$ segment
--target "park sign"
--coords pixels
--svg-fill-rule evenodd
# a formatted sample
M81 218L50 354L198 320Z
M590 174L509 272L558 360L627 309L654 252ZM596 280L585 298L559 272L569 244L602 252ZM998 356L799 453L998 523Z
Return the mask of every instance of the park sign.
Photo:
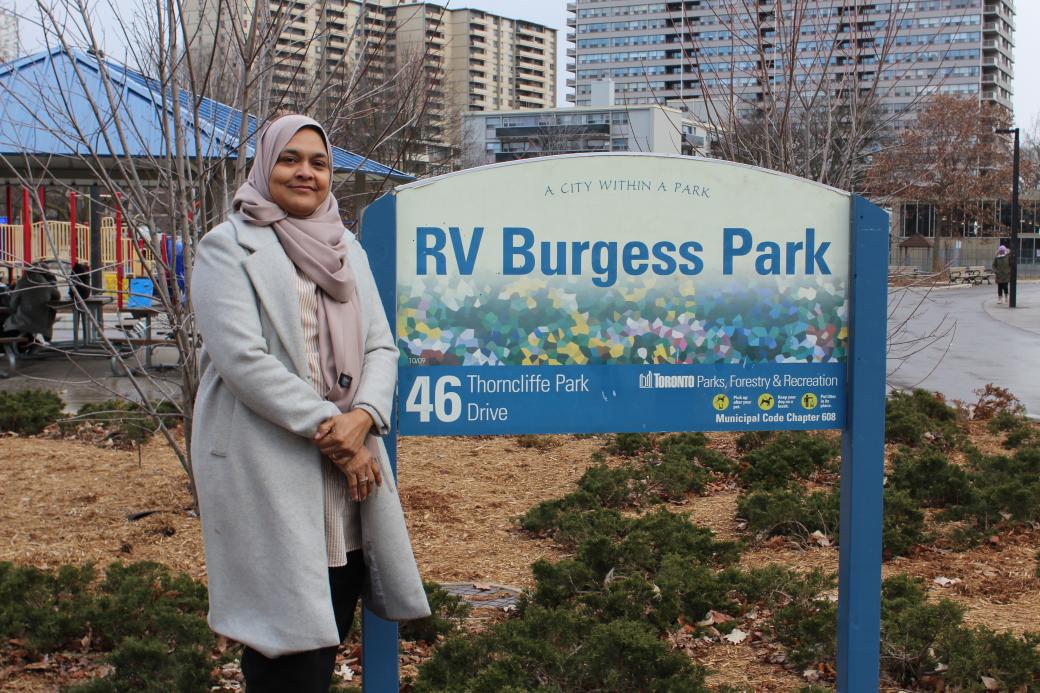
M843 693L878 691L879 661L888 214L863 198L791 176L722 161L660 155L602 154L546 157L472 169L402 186L371 203L362 216L361 235L399 350L398 397L385 445L395 471L397 435L734 430L841 429L839 593L837 627L837 689ZM365 691L398 690L397 626L363 611Z
M593 155L545 158L460 172L400 187L390 198L395 206L393 228L364 228L364 232L396 236L396 335L400 356L400 434L468 434L841 428L843 424L848 305L850 195L800 179L717 161L654 155Z

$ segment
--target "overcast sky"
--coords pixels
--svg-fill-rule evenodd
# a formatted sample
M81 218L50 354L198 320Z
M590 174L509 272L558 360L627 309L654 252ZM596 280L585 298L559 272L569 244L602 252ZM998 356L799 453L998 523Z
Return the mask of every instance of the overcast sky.
M1017 4L1015 64L1014 102L1016 121L1019 126L1028 128L1033 120L1040 116L1040 81L1033 72L1040 67L1040 0L1019 0ZM567 25L566 0L439 0L453 9L470 7L506 16L525 19L558 29L558 104L566 104L566 43ZM29 49L37 49L39 32L23 25L22 36ZM99 2L88 0L90 5L137 6L140 0L103 0ZM33 0L14 0L14 6L24 11L35 4ZM114 55L119 52L109 48Z

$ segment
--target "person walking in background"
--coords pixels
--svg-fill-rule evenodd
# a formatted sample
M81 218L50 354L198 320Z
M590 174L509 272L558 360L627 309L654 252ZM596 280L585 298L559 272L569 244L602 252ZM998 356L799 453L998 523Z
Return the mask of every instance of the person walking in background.
M241 664L247 693L323 693L329 689L338 645L348 636L359 594L372 613L396 622L430 615L381 436L387 433L396 381L398 352L364 250L340 220L337 202L331 193L332 159L328 136L316 121L296 114L275 119L259 136L247 182L237 191L229 219L201 238L192 279L192 301L203 345L200 361L201 379L193 415L192 463L202 523L210 600L209 622L214 631L246 645Z
M1000 245L992 264L995 275L995 280L998 292L998 304L1002 304L1008 301L1008 290L1010 279L1010 258L1008 249L1005 245Z

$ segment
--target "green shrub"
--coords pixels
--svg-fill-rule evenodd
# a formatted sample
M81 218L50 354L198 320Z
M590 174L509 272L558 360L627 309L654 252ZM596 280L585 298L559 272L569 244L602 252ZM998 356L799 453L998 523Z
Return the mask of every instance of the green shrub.
M522 530L541 535L553 532L558 529L563 512L570 509L580 509L588 507L585 503L576 498L577 494L570 494L562 498L550 499L539 503L528 510L520 519L519 523Z
M920 679L923 674L934 671L942 655L941 643L945 641L947 632L959 624L963 616L963 608L951 601L946 599L934 604L927 603L921 579L904 576L895 576L884 581L882 589L881 656L881 671L886 678L902 685L908 685Z
M764 445L747 453L744 459L747 464L740 473L742 481L749 486L778 488L785 486L794 479L807 477L816 471L826 469L831 465L837 451L834 445L825 438L797 431L779 433L770 438Z
M1020 414L1009 411L1001 411L993 416L987 424L988 431L994 433L1011 431L1030 426L1028 420Z
M606 465L599 465L588 468L578 482L578 493L584 492L596 506L609 507L624 507L634 504L643 491L643 483L636 469L632 465L626 464L619 467L612 468Z
M703 448L707 446L709 442L708 436L701 432L682 432L668 435L660 439L658 446L662 453L674 448Z
M63 434L74 432L83 423L99 425L109 432L109 436L115 443L136 446L147 442L158 429L161 420L168 427L174 427L183 416L175 404L169 401L164 401L154 405L155 416L139 404L123 399L112 399L98 403L86 403L78 411L75 417L61 421L59 425Z
M943 599L937 602L928 602L922 580L907 576L895 576L884 581L882 590L881 653L881 671L884 679L902 686L909 686L920 681L923 675L933 672L941 662L949 668L943 673L944 685L957 690L984 691L981 676L987 676L997 681L998 690L1029 690L1040 678L1040 634L1028 634L1020 638L1008 633L997 633L986 628L967 628L962 625L964 608L951 600Z
M736 440L736 448L738 452L745 453L763 446L776 434L772 431L748 431L739 435Z
M976 454L971 456L969 476L974 489L972 496L965 504L947 509L944 515L949 518L971 520L978 531L986 532L993 526L1002 522L1023 523L1040 521L1040 447L1026 447L1018 450L1011 456L987 456Z
M0 431L17 433L24 435L37 435L62 415L64 404L61 398L55 393L44 390L26 390L18 392L0 392Z
M804 540L817 530L837 540L839 516L839 494L837 489L807 493L799 486L768 491L764 490L754 491L738 498L737 515L748 521L748 528L755 532L770 535L792 536Z
M1032 429L1028 427L1022 427L1008 432L1003 443L1003 447L1007 449L1013 449L1023 447L1033 442L1034 438Z
M717 572L714 567L729 565L737 559L738 549L734 543L716 541L710 530L691 524L685 517L661 509L638 518L617 518L623 522L609 530L589 533L577 547L574 558L556 562L538 561L531 567L537 584L530 601L539 607L557 609L573 609L603 622L619 619L648 622L663 632L674 626L681 615L688 622L699 620L708 609L723 611L734 607L729 595L732 572Z
M945 403L941 397L921 389L915 389L910 393L893 391L888 398L886 406L886 442L901 443L915 447L926 442L943 449L955 447L961 439L956 422L956 411Z
M594 525L603 518L614 524L614 516L595 515L602 509L637 507L644 504L681 499L688 493L702 491L708 479L708 470L726 473L734 468L732 461L722 454L704 447L708 439L702 434L678 434L662 439L662 456L651 455L613 467L601 462L587 469L577 483L577 489L561 498L544 501L531 508L520 519L520 525L524 530L541 535L553 534L561 543L573 544L589 532L589 521ZM582 516L592 512L591 518Z
M20 638L25 640L27 650L34 656L60 649L86 633L89 615L89 588L96 575L92 566L64 566L53 572L2 562L0 566L0 637L5 639Z
M659 462L648 466L648 477L650 488L661 500L676 500L681 499L688 493L701 491L705 488L708 477L706 471L680 456L673 454L667 456Z
M618 433L606 444L605 449L611 454L627 457L637 456L653 449L653 440L648 434L642 433Z
M802 575L784 566L777 564L770 564L763 567L755 567L744 570L725 570L725 578L730 584L736 597L745 603L752 604L762 603L770 607L776 605L778 599L785 598L790 592L790 585L795 582L802 582Z
M482 635L451 638L437 649L433 657L421 666L413 690L417 693L451 692L465 693L542 691L548 693L595 691L635 691L680 693L704 691L704 672L683 654L671 651L646 623L623 620L600 623L589 617L570 610L531 606L524 609L521 616L497 625Z
M408 621L401 624L399 632L401 639L434 643L439 635L447 636L459 629L471 609L470 605L461 598L450 594L442 587L436 583L424 581L423 584L432 614L427 618Z
M806 493L800 486L769 491L754 491L738 499L737 515L748 521L748 526L752 531L768 535L791 536L804 541L815 531L823 532L834 543L839 542L840 496L839 489ZM914 545L924 541L924 515L907 493L888 487L884 492L883 545L889 555L903 555Z
M968 475L962 468L949 463L945 455L939 450L928 448L921 451L905 451L894 458L892 473L889 477L890 486L908 493L915 500L929 507L940 507L967 502L971 498L972 490Z
M888 555L904 555L915 545L922 543L925 539L924 526L924 513L918 508L918 504L906 493L897 489L886 488L884 492L883 539L883 548Z
M801 668L816 662L833 660L836 650L837 611L835 603L821 595L826 591L832 590L835 585L834 575L827 575L816 568L809 573L802 575L801 580L790 583L782 605L774 611L770 626L774 636L788 650L788 660L793 666Z
M669 461L680 460L705 469L725 474L733 473L736 469L736 465L733 460L721 453L707 448L708 437L701 433L680 433L663 438L659 444L659 449L663 459Z
M216 641L206 622L207 598L205 586L184 575L173 576L160 564L143 562L129 565L111 564L104 580L97 584L92 566L64 566L52 572L0 562L0 637L22 639L33 658L69 647L89 647L96 652L107 652L105 659L115 667L111 675L73 689L76 693L187 691L209 691L210 653Z
M1035 690L1040 680L1040 633L1027 633L1021 638L1008 633L998 633L984 627L971 628L958 628L948 634L945 649L948 653L948 669L945 674L946 683L956 689L967 691L986 690L980 683L981 675L996 680L997 690L1006 691Z
M120 642L105 659L115 668L111 675L84 685L68 689L68 693L167 693L172 690L181 693L205 693L210 690L210 662L207 654L197 649L182 647L170 651L168 646L160 640L128 638Z

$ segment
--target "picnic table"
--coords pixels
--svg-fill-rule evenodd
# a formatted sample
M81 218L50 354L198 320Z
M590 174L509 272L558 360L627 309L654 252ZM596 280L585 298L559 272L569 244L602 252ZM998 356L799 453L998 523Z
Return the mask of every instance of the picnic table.
M71 310L73 321L73 347L85 346L100 342L104 327L103 307L112 302L111 296L91 296L87 298L75 299L64 299L48 303L48 306L59 312ZM93 316L94 321L89 320L85 312ZM79 339L82 330L82 343ZM81 300L83 306L78 305Z
M135 321L144 320L145 329L143 337L135 337L130 334L126 326L124 326L125 336L112 338L108 340L116 347L129 347L129 353L133 353L138 348L144 348L144 369L153 369L152 352L156 346L176 346L176 342L164 337L157 338L153 336L152 325L153 318L161 314L161 310L148 306L133 306L125 309ZM126 374L126 367L122 364L126 353L122 352L113 356L111 362L112 372L117 376Z
M995 275L993 271L984 266L951 266L948 270L948 275L951 283L962 283L974 285L979 285L984 281L990 284Z

